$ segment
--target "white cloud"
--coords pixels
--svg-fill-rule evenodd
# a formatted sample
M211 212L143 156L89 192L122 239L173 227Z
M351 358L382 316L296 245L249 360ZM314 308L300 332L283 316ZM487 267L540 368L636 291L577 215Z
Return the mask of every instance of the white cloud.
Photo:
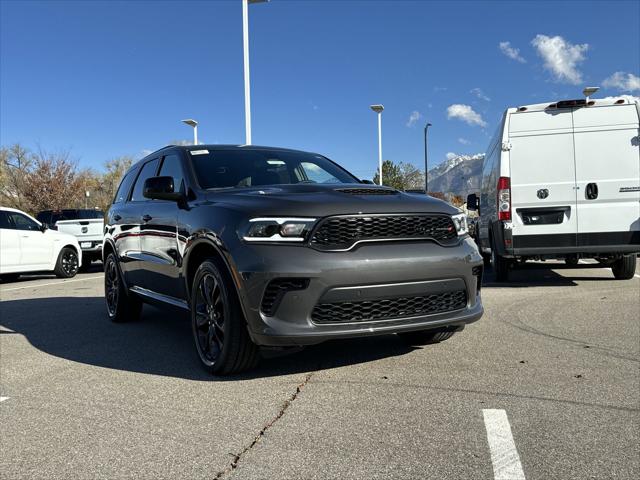
M470 144L470 141L464 138L461 137L457 139L460 144L466 145Z
M448 152L445 156L447 160L451 160L458 157L459 155L453 152Z
M609 88L616 88L621 91L625 91L632 92L640 89L640 77L636 76L631 73L620 72L616 72L602 82L602 86Z
M500 42L498 46L500 51L505 55L510 58L521 63L526 63L526 60L520 55L520 51L518 48L512 47L509 41Z
M462 104L452 104L447 109L447 115L448 119L456 118L461 120L465 122L470 125L477 125L482 127L486 127L487 123L482 119L481 115L473 110L471 106Z
M537 49L538 54L544 61L544 67L551 72L556 81L568 83L576 85L582 83L582 73L578 70L577 66L585 60L585 52L589 49L589 44L575 45L570 43L560 36L550 37L539 33L530 43Z
M485 101L490 102L491 100L481 89L476 87L471 90L470 93L474 95L478 98Z
M422 114L420 112L416 111L412 111L406 123L407 128L408 127L412 127L422 118Z

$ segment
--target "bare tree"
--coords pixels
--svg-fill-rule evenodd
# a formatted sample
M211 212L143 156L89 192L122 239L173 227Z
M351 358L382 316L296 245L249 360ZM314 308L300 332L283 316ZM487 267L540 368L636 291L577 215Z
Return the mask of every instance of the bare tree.
M33 164L33 154L19 144L15 144L8 147L0 147L0 203L6 206L23 210L27 210L29 207L28 201L24 198L25 184L25 179Z

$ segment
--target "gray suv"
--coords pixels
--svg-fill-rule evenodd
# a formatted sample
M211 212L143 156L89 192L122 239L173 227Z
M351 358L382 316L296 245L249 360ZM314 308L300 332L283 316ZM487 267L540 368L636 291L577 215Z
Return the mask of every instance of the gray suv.
M250 146L201 145L190 147L169 146L150 154L131 168L125 176L106 216L104 248L106 310L110 319L116 323L137 318L143 302L172 306L189 311L196 350L204 368L214 374L230 374L256 366L261 348L281 348L314 344L333 339L395 333L412 345L443 341L483 315L480 293L483 261L467 230L466 218L455 207L425 195L409 195L392 189L364 183L322 155L285 149Z

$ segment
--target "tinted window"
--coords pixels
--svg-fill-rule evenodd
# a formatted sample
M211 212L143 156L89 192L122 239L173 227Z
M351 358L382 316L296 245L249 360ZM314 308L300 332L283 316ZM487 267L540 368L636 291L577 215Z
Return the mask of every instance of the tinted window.
M50 225L52 224L51 220L52 212L50 211L44 211L37 214L36 217L37 220L45 224Z
M132 184L134 179L134 172L129 172L123 179L118 189L114 199L113 203L120 203L126 201Z
M145 164L142 168L134 186L133 191L131 197L131 201L141 201L146 200L143 194L144 181L148 178L155 176L155 172L156 172L159 161L157 158Z
M12 229L13 227L10 222L9 219L8 212L2 211L0 211L0 229Z
M40 221L47 224L54 225L57 221L70 220L99 219L104 218L104 214L101 210L84 209L64 209L66 210L48 211L39 213L36 218Z
M196 154L191 156L193 165L201 187L205 189L303 183L360 183L357 179L344 170L322 156L300 152L257 150L215 150L204 154Z
M164 159L158 176L169 176L173 178L174 182L174 191L181 191L182 187L183 177L182 168L181 164L180 159L177 155L173 154L171 155L167 155Z
M24 215L19 213L13 212L8 212L15 229L19 230L40 231L40 226L36 222Z

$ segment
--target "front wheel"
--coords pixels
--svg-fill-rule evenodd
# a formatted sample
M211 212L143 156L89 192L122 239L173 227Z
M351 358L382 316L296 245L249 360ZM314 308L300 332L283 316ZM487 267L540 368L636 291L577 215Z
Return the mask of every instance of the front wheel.
M196 349L202 365L208 373L221 375L237 373L254 367L258 361L258 348L250 339L244 317L232 283L213 261L205 260L196 271L192 287L190 305L192 328Z
M60 278L72 278L78 273L79 267L79 260L77 251L70 247L65 247L60 251L54 271L55 275Z
M140 299L128 293L122 280L116 260L115 255L111 252L105 261L104 270L105 300L109 319L115 323L120 323L133 320L139 318L142 306Z
M623 256L615 261L612 265L612 271L616 279L621 280L627 280L633 278L636 270L636 255L634 254L623 255Z

